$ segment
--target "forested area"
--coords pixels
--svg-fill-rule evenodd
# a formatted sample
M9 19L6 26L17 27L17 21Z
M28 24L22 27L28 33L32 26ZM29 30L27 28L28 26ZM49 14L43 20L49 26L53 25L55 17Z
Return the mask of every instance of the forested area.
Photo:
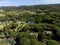
M14 40L12 44L10 41L11 45L13 45L13 44L15 40L16 43L14 45L59 45L60 41L60 4L52 4L50 5L41 5L27 6L17 6L19 7L15 6L5 7L0 7L0 9L5 10L2 12L0 12L0 14L6 14L4 16L0 16L0 23L1 27L4 26L2 27L4 28L0 28L0 32L3 32L8 40L9 38L12 39L13 37L13 41Z

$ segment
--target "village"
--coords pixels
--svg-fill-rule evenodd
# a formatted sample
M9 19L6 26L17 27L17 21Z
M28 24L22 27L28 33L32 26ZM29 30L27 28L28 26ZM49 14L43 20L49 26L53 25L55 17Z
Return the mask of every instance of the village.
M5 22L0 22L0 44L3 45L1 44L5 42L5 44L11 45L12 41L13 43L13 45L16 43L13 38L7 38L9 37L9 33L4 31L3 30L4 26L7 26L11 24L12 22L13 24L13 21L3 21ZM14 30L10 29L12 30L8 30L14 32L15 29L15 32L29 32L31 36L32 35L36 35L37 38L39 33L36 29L35 31L33 30L28 30L26 31L22 30L23 28L24 27L28 24L35 24L31 22L26 23L22 21L18 21L14 23L18 24L18 25ZM50 34L51 36L53 33L51 30L51 28L45 27L46 31L44 31L44 35ZM18 28L19 31L17 31Z

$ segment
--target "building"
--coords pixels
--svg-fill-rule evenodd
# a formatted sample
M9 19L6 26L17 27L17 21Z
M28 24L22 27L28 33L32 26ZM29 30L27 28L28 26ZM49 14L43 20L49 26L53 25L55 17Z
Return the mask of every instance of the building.
M0 12L4 12L4 10L2 9L0 9Z
M45 34L52 34L52 31L45 31Z

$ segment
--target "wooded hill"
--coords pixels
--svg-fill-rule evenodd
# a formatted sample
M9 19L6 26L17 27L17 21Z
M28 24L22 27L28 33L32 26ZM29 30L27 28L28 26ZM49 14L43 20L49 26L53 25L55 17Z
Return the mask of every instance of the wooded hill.
M60 4L48 4L46 5L39 5L27 6L4 6L0 7L0 9L2 9L6 11L15 10L28 10L35 11L39 9L40 10L47 10L56 12L60 12Z

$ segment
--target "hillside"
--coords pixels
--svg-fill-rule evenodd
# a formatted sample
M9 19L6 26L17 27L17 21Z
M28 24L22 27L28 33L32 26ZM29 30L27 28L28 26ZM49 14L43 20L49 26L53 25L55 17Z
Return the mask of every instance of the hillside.
M8 45L6 44L11 45L59 45L60 43L60 4L51 4L47 5L40 5L26 6L6 6L0 7L0 11L2 10L4 11L0 12L0 40L1 40L0 43L1 45L5 45L3 44Z
M55 11L53 12L57 11L55 12L60 12L60 4L48 4L46 5L39 5L27 6L4 6L0 7L2 9L7 11L14 10L30 10L34 11L38 9L40 10L44 10Z

